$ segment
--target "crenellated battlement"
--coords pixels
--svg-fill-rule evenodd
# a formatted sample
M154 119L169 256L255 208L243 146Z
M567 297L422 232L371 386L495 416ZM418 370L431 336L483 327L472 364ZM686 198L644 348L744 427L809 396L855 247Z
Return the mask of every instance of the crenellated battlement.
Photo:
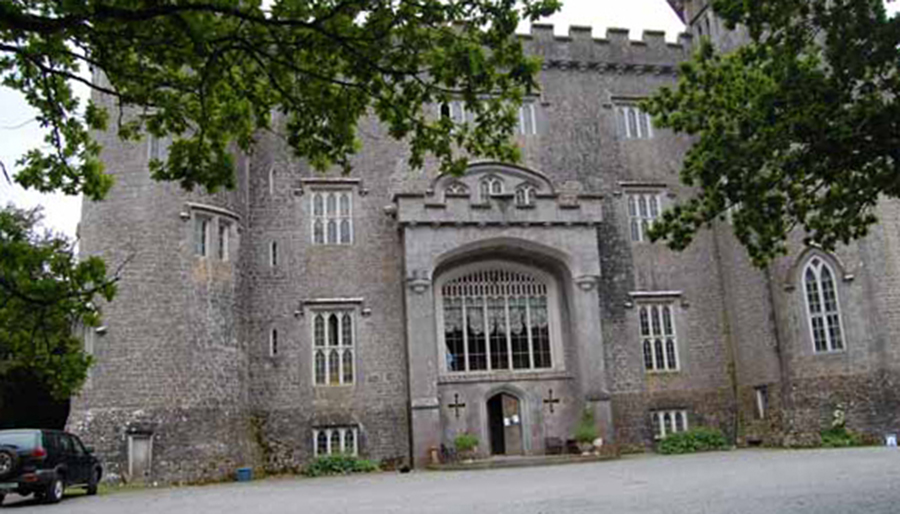
M544 58L544 68L563 68L629 71L641 72L648 70L659 72L673 72L678 64L689 57L692 47L692 36L687 33L680 33L677 42L667 42L665 31L644 30L641 40L633 40L629 38L630 29L608 28L604 38L593 37L593 28L586 26L569 26L568 35L555 35L553 24L533 24L530 33L520 35L527 52Z

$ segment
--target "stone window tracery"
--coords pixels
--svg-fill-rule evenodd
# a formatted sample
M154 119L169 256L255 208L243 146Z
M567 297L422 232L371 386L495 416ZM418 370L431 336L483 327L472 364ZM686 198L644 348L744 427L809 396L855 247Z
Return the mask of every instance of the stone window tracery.
M641 344L644 367L647 372L677 371L679 367L677 343L673 314L673 305L669 303L652 303L639 306L639 319L641 338Z
M651 422L655 439L660 440L674 433L685 432L688 428L688 415L686 410L661 410L651 412Z
M498 195L504 193L504 184L501 178L493 176L489 176L481 179L479 183L479 195L481 203L488 203L490 200L492 195Z
M634 242L639 242L648 241L647 233L659 217L660 213L660 194L657 192L635 192L627 194L628 211L629 217L631 240Z
M815 352L819 353L840 351L844 350L844 342L839 303L833 269L821 257L813 257L804 268L803 279L807 311L807 316Z
M313 316L312 331L313 347L314 383L318 386L329 386L350 385L355 382L355 374L354 317L352 311L316 311Z
M529 183L525 183L517 188L515 200L517 206L530 206L534 205L536 190L535 186Z
M312 242L316 245L345 245L352 244L353 237L352 220L352 192L348 190L324 190L314 192L311 199L312 221Z
M353 456L357 456L359 452L358 439L358 434L359 428L356 426L344 426L340 427L317 428L313 430L313 447L315 456L334 455L340 454Z
M652 119L650 115L643 111L638 106L631 104L621 104L616 107L617 130L619 137L626 139L653 139L653 134Z
M443 339L446 368L448 372L482 372L496 370L524 371L551 368L553 364L548 295L548 285L528 273L497 268L490 268L472 272L446 282L441 289L443 312Z
M468 195L468 187L461 182L452 182L446 186L445 191L445 196L457 196Z

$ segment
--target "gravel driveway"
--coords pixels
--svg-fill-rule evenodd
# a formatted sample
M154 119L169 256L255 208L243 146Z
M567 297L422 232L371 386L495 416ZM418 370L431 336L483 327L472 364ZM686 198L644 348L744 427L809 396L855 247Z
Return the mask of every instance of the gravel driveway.
M107 514L301 513L306 514L427 513L500 514L565 513L768 514L779 513L854 514L871 513L900 514L900 449L868 448L862 449L786 451L750 450L673 457L635 456L616 461L558 466L457 472L416 472L404 475L390 473L362 476L309 479L285 478L207 486L131 491L88 497L75 493L56 506L37 505L30 499L8 497L3 509L18 513L45 512Z

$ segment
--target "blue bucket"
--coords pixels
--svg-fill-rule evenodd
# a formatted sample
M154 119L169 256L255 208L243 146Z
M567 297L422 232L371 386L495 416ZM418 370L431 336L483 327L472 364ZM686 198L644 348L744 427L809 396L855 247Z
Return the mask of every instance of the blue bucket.
M248 482L252 480L252 468L246 467L242 468L238 468L236 471L236 477L238 482Z

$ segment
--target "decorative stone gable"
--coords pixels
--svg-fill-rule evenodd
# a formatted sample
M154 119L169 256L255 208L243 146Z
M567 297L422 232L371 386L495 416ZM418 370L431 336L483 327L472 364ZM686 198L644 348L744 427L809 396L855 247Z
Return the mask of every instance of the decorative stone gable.
M577 193L560 193L552 182L541 173L516 166L493 163L480 163L471 167L466 174L460 177L445 174L438 177L427 191L420 193L404 193L396 195L397 219L401 226L414 226L420 224L435 226L589 226L599 224L602 220L601 195Z

